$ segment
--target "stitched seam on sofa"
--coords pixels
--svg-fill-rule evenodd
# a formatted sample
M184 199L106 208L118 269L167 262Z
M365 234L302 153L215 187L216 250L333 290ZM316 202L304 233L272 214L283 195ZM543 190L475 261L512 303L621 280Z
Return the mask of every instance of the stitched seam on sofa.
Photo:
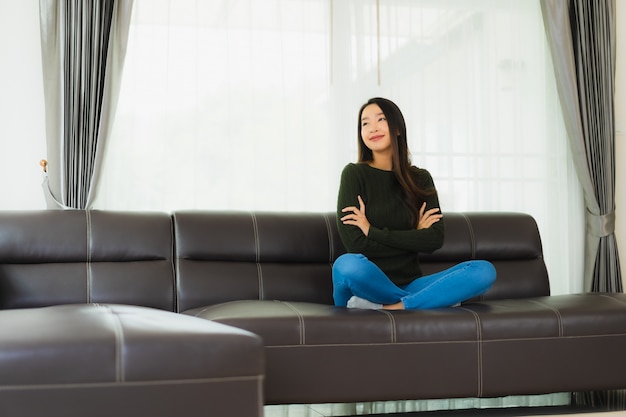
M119 316L110 307L106 307L114 319L115 335L116 342L115 345L116 378L116 381L121 382L125 380L124 364L123 355L123 343L124 339L123 328Z
M261 263L258 262L256 263L257 271L258 290L258 294L259 300L264 300L263 276L262 267Z
M235 382L242 382L251 381L261 383L264 379L263 373L258 375L227 377L215 377L187 379L169 379L154 381L124 381L118 382L114 381L108 382L91 382L63 384L47 384L25 385L6 385L0 386L0 391L23 390L52 389L66 389L87 388L108 387L131 386L139 386L178 385L186 385L212 383Z
M255 244L255 262L259 263L260 261L260 245L258 227L256 215L254 212L249 213L251 214L253 224L253 228Z
M607 294L603 294L597 293L598 296L609 299L613 301L620 302L618 303L625 304L626 306L626 302L618 298L611 296Z
M530 302L541 306L547 308L552 311L555 315L557 319L558 327L558 333L559 337L564 335L564 331L563 326L562 317L559 310L545 303L535 300L527 300Z
M475 312L466 308L460 307L460 309L470 312L473 316L475 320L476 326L477 356L477 367L478 365L477 374L477 381L478 385L477 390L477 396L479 397L483 395L483 363L482 356L483 358L482 350L483 344L481 320L479 315Z
M180 255L179 257L176 253L174 260L174 276L173 274L175 284L174 286L174 290L176 293L175 299L176 305L176 311L181 314L180 305L180 301L178 297L178 293L182 290L180 288L181 284L181 280L177 279L180 269L181 271L180 260Z
M341 347L354 348L358 347L385 346L423 345L450 344L472 344L476 345L476 340L470 341L441 341L401 342L390 343L388 342L364 343L331 343L304 345L275 345L265 346L264 349L279 348L309 348L332 347ZM614 337L625 337L626 333L621 334L601 335L575 336L549 337L523 338L510 338L483 340L481 342L482 345L489 343L514 342L527 341L533 342L537 341L554 340L583 339L603 338ZM480 350L482 353L482 346Z
M392 343L388 342L355 343L328 343L304 345L275 345L265 346L265 348L308 348L331 347L345 347L352 348L359 347L388 346L424 345L451 344L467 344L476 345L476 340L469 340L467 341L431 341L409 342L396 342Z
M300 324L300 344L303 345L306 343L305 332L305 326L304 319L300 312L299 312L295 306L288 302L279 301L296 313L297 316Z
M469 218L465 213L461 213L462 216L465 220L468 227L469 235L470 235L471 253L471 258L473 261L476 257L476 240L474 231L473 226ZM486 297L482 293L478 298L480 301L484 301Z
M197 317L198 317L204 313L205 312L218 308L225 305L230 304L236 303L244 300L236 300L232 301L224 302L217 304L211 305L203 308L192 316ZM209 320L215 320L213 319L206 319Z
M91 304L92 296L92 271L91 267L92 255L92 244L91 215L89 210L85 210L86 222L86 239L87 261L85 266L86 268L86 302Z
M255 242L255 260L257 268L258 293L258 297L260 300L264 299L263 281L261 265L260 264L260 242L258 229L258 225L256 215L254 212L250 212L251 216L253 225L254 238Z
M626 333L618 333L614 334L603 334L589 335L555 336L536 337L530 338L509 338L493 339L485 340L484 343L498 342L521 341L532 341L555 340L580 339L606 338L609 337L622 337L626 336Z
M476 245L475 236L474 232L473 227L469 218L465 213L461 213L461 214L465 221L468 227L468 231L470 236L471 252L471 260L475 259L476 255Z
M328 240L329 246L329 263L332 265L334 258L334 242L329 218L327 213L324 213L323 216L326 226Z
M393 316L389 311L383 310L382 309L378 311L385 313L383 314L386 314L390 321L390 331L391 343L395 343L397 339L396 326L395 320Z
M212 309L213 309L219 305L214 305L212 306L206 307L194 314L195 317L199 317L200 316L204 313Z
M176 278L176 271L179 270L179 259L176 253L176 243L174 233L174 222L173 217L170 216L170 240L171 244L169 249L170 251L170 264L172 273L173 293L173 311L180 312L179 302L178 295L179 290L178 286L179 284Z

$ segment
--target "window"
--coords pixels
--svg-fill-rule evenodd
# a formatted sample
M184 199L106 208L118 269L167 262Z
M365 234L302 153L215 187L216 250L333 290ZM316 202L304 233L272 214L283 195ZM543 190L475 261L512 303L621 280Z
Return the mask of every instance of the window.
M358 107L372 96L388 97L399 105L407 121L409 141L414 164L428 169L434 177L444 211L523 211L532 214L539 223L554 294L581 291L580 267L570 260L582 258L582 201L575 174L568 161L568 151L539 4L525 0L340 0L206 0L198 1L136 0L120 99L103 169L96 208L170 210L196 208L205 209L312 211L334 211L341 168L356 159L356 128Z

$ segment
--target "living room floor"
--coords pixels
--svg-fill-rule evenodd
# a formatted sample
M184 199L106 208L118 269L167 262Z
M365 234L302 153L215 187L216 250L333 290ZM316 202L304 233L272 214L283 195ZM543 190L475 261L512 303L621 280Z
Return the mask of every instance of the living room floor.
M567 405L565 406L527 407L489 408L477 409L425 411L405 413L375 414L362 414L358 416L378 417L514 417L537 416L561 416L576 415L580 417L626 417L626 411L612 411L589 407ZM353 417L357 416L331 412L319 406L301 405L294 405L265 406L265 417L332 417L336 416Z

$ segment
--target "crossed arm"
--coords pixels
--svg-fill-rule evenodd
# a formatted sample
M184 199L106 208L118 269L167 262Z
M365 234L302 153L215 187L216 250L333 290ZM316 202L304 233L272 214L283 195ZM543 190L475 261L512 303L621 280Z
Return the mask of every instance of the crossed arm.
M359 207L353 206L349 206L342 209L342 212L347 214L340 218L343 224L356 226L362 231L365 236L368 236L371 225L366 217L365 204L360 195L358 197ZM419 217L416 229L418 230L430 228L435 223L440 221L443 216L440 212L439 207L426 210L426 203L424 202L419 211Z

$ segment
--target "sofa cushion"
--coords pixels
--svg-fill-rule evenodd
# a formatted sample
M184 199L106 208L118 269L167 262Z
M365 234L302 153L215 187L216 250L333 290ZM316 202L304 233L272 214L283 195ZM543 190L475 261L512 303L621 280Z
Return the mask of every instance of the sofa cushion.
M259 337L243 330L166 311L133 306L111 305L68 305L27 309L0 311L0 409L1 415L126 416L176 416L183 407L186 415L262 416L262 385L264 369L263 349Z
M439 398L451 392L461 396L475 396L479 387L480 349L476 319L471 312L455 309L394 312L349 309L316 303L261 300L242 300L186 311L187 314L249 330L261 337L265 346L266 358L265 400L267 404L375 401L402 398ZM393 368L403 373L399 383L389 380L384 382L377 380L379 375L388 375ZM448 378L442 367L454 372L454 378Z
M171 217L166 213L159 213L65 210L0 212L0 309L46 306L60 304L93 302L131 304L175 311L175 281L173 265L173 243Z
M345 252L337 233L334 217L325 213L268 213L192 211L178 211L173 214L176 243L176 266L178 278L178 303L179 311L241 299L281 299L332 304L332 291L331 270L333 259Z
M543 258L542 245L537 224L532 216L522 213L498 212L494 213L482 212L454 212L445 214L445 237L443 247L430 254L420 254L423 273L429 274L446 269L462 261L476 259L488 260L494 264L497 272L497 279L491 289L478 299L485 300L534 297L551 295L547 271Z
M477 322L474 315L460 309L427 310L391 313L383 310L373 311L330 306L316 303L258 300L240 300L186 311L185 314L223 323L249 330L261 336L266 346L349 344L402 343L463 340L462 341L478 340Z
M337 233L336 213L298 213L179 211L173 214L176 242L176 266L178 277L178 309L182 311L243 299L269 300L273 299L326 304L333 304L331 271L334 260L346 251ZM445 213L446 234L443 247L431 254L420 254L423 273L428 274L440 271L462 261L477 259L489 259L496 268L498 277L493 287L480 300L545 296L550 293L547 271L542 256L542 247L537 225L531 216L521 213Z
M626 362L613 363L626 349L626 294L578 294L556 296L471 302L455 308L408 311L358 310L304 302L257 300L241 300L189 310L186 314L242 328L261 336L266 347L267 360L266 395L269 403L331 401L339 391L344 401L361 401L404 398L438 398L450 396L487 397L549 393L556 387L561 391L586 391L597 387L618 388L626 385ZM377 385L368 399L369 387L360 381L378 374L390 374L385 369L402 369L403 375L399 384L389 381L383 386ZM589 352L604 352L608 354L587 357ZM359 387L352 392L350 386Z

